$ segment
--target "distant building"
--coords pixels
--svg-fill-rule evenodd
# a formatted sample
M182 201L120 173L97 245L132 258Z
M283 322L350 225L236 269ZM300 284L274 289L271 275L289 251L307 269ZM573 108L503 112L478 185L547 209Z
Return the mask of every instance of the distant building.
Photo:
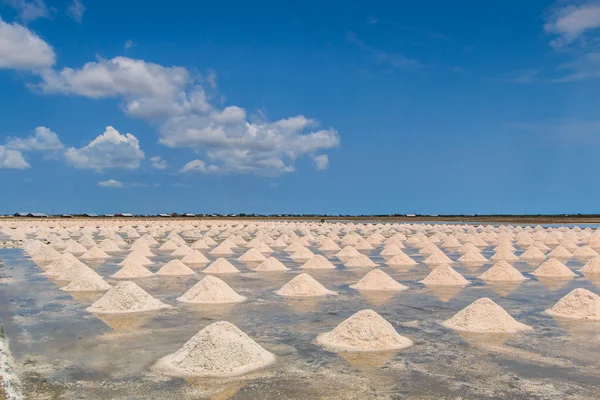
M104 217L106 217L110 218L115 217L115 214L104 214Z
M168 214L166 214L162 213L164 214L160 214L157 216L162 217L170 217L170 215Z
M416 217L416 214L406 214L406 217Z
M195 217L195 214L190 213L186 213L182 215L185 217Z
M26 213L18 212L13 215L16 217L28 217L41 218L45 218L49 217L45 214L43 213Z
M72 215L68 214L63 214L61 215L60 216L60 217L65 218L72 218Z
M86 217L94 218L99 216L98 215L98 214L91 213L87 213L83 215Z
M133 214L129 213L120 213L122 214L118 214L118 216L123 217L133 217Z

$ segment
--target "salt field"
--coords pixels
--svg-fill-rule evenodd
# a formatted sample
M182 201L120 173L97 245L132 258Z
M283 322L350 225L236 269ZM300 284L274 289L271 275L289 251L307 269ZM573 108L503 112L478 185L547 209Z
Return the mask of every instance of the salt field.
M3 382L7 398L46 399L273 399L323 398L514 399L595 399L600 385L600 299L597 286L600 282L600 231L597 226L543 226L274 221L239 220L75 220L9 220L0 222L0 239L8 246L0 249L0 316L5 338L1 346Z

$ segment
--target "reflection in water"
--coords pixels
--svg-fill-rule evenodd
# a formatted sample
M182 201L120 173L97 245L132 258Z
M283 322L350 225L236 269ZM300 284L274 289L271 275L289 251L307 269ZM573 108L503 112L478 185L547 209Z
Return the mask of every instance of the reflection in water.
M537 280L541 283L548 289L552 291L556 291L561 289L561 288L565 287L570 283L573 278L572 277L566 278L555 278L541 277L537 277Z
M116 332L130 332L138 330L140 328L152 318L153 313L139 313L117 314L96 314L92 314L107 325Z
M375 306L382 306L384 305L394 298L395 295L400 292L386 291L370 291L360 290L360 295L369 303Z
M364 372L371 372L380 368L386 365L390 359L391 359L400 351L387 351L383 352L342 352L336 353L352 366Z
M75 300L85 305L90 305L96 301L107 292L100 292L96 291L90 292L82 291L80 292L74 291L72 292L66 292Z
M491 346L500 346L504 344L510 338L515 336L515 334L507 333L480 333L460 331L456 331L461 338L472 346L475 347L483 348Z
M465 286L440 286L435 285L431 286L427 286L427 289L433 293L437 298L443 302L448 302L465 288Z
M600 321L592 321L580 319L574 319L552 316L559 326L574 337L580 340L599 342L600 340Z
M505 297L519 289L522 282L486 282L487 286L496 293L503 297Z

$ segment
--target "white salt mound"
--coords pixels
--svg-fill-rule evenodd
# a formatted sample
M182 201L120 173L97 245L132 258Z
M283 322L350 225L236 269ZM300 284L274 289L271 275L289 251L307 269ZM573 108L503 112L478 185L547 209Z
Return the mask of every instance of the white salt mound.
M583 274L600 274L600 256L597 256L588 261L580 270Z
M290 269L288 268L277 259L274 257L268 257L270 258L266 259L257 266L254 270L257 271L265 272L270 271L286 271Z
M483 263L487 261L489 260L484 256L481 253L477 248L477 250L473 249L470 249L459 258L457 261L470 263L471 262Z
M110 256L105 252L96 246L94 246L82 255L81 256L80 258L85 259L100 259L109 258Z
M404 253L401 253L396 255L386 262L391 267L396 267L411 266L419 264L414 260Z
M101 314L116 314L140 312L169 308L173 308L163 303L159 300L153 297L133 282L121 282L111 289L99 299L85 310L89 312Z
M208 258L203 254L199 251L195 250L193 250L193 252L183 257L181 261L185 264L204 264L209 262Z
M336 252L336 257L340 259L347 258L351 258L357 256L361 254L358 250L351 246L345 246L342 250L337 253Z
M577 275L573 272L561 262L555 258L551 258L540 265L537 269L532 272L532 274L538 277L559 278L569 278L574 277Z
M239 270L228 261L223 258L219 258L212 263L206 268L202 271L205 273L210 274L228 274L239 273Z
M432 254L423 261L427 264L433 265L446 264L448 264L454 262L442 252L440 251L439 251Z
M335 265L333 264L322 255L316 255L305 262L301 267L303 269L336 269Z
M556 247L546 255L549 257L558 258L569 258L573 256L573 254L566 249L566 248L561 245L559 245Z
M193 337L177 352L160 360L157 365L158 369L170 375L189 377L230 377L242 375L267 366L275 361L275 356L263 348L235 326L228 322L220 321L206 327Z
M572 291L561 299L550 309L545 311L551 315L566 318L592 320L600 320L600 296L586 289L579 288Z
M467 280L459 273L450 266L448 265L440 265L431 271L429 275L420 282L428 286L464 286L469 284L469 281Z
M520 258L524 260L545 260L546 256L541 250L537 248L532 246L528 250L521 254Z
M177 300L184 303L207 304L237 303L245 301L246 297L240 295L233 290L227 283L216 277L207 275L181 296Z
M114 274L110 277L122 279L138 278L149 277L154 276L154 274L142 265L133 261L127 263L119 270Z
M481 333L516 333L514 332L533 330L530 326L518 322L511 316L500 306L488 298L482 298L477 300L456 314L451 318L441 323L446 327L454 330Z
M341 323L333 331L318 335L316 341L321 345L334 351L363 351L368 352L397 350L413 346L413 341L398 334L391 324L373 310L362 310L353 315Z
M73 292L78 291L103 291L110 290L111 287L102 277L89 267L85 266L77 270L70 283L70 284L65 287L61 288L61 290L69 291Z
M485 281L500 282L521 282L527 279L522 275L520 271L519 271L504 260L501 260L496 263L489 269L479 276L479 278Z
M355 284L350 286L350 288L366 291L402 291L408 289L408 287L396 281L384 272L378 269L374 269L367 274Z
M325 288L317 281L313 277L306 273L303 273L296 276L275 293L282 296L291 297L311 297L333 295L336 293Z
M370 258L363 254L360 254L354 257L353 257L347 261L344 265L349 268L368 268L377 267L378 265L370 259Z
M261 262L266 260L266 258L261 252L254 248L250 248L250 249L243 254L243 255L238 258L239 261L248 262Z
M156 272L156 276L157 275L180 276L191 275L195 274L195 272L184 264L181 260L175 259L170 261L162 267Z

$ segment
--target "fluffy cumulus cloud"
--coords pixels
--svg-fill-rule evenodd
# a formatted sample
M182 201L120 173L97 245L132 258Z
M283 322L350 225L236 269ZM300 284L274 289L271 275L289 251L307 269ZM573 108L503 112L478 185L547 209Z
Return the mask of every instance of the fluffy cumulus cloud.
M329 160L327 155L318 155L320 156L315 156L313 159L313 164L315 168L316 169L320 171L323 170L327 169L329 164Z
M151 164L154 169L162 170L167 169L168 165L167 161L163 159L159 156L155 156L150 158Z
M214 165L208 165L202 160L197 159L189 162L179 171L182 173L199 173L203 174L210 173L218 171L218 167Z
M561 5L550 10L547 16L544 30L548 33L555 35L555 38L551 41L550 46L557 48L561 48L571 44L577 41L585 41L585 37L586 33L591 32L600 28L600 2L596 1L587 3L569 4L561 3Z
M57 134L46 127L40 126L35 129L34 135L24 138L9 137L7 141L6 147L12 149L23 151L46 151L59 150L64 147Z
M43 0L4 0L4 2L15 9L19 15L20 18L25 22L29 22L35 20L39 18L49 18L50 16L49 10L47 6Z
M25 169L31 167L29 163L24 159L23 155L20 151L9 149L4 146L0 146L0 168L11 169Z
M76 22L81 23L82 21L83 15L86 9L82 2L79 0L72 0L72 1L68 7L67 6L66 14L75 20Z
M215 75L211 74L204 78L193 76L183 67L169 67L124 57L117 57L112 59L89 62L79 69L65 68L59 71L49 70L42 73L39 88L46 93L59 93L97 98L115 97L121 100L123 110L129 115L144 119L158 126L160 137L159 142L165 146L191 148L211 164L209 169L198 168L197 172L250 173L272 175L293 171L296 158L314 154L338 146L340 142L339 134L332 128L322 128L317 121L300 115L272 122L265 119L250 119L243 108L238 106L218 107L213 100L217 96ZM185 167L181 170L191 171Z
M69 164L76 168L83 169L92 169L100 171L105 169L114 168L135 169L139 167L141 160L145 157L144 153L140 148L138 139L133 135L129 133L123 135L110 126L101 134L84 147L78 149L72 147L67 149L64 154L66 159Z
M102 181L98 182L97 185L98 187L107 188L123 188L124 186L125 185L121 182L117 181L113 179L109 179L111 180Z
M16 23L11 24L3 21L0 17L0 68L5 68L21 70L28 70L39 71L51 67L55 62L55 54L51 46L49 45L37 35L25 27Z

